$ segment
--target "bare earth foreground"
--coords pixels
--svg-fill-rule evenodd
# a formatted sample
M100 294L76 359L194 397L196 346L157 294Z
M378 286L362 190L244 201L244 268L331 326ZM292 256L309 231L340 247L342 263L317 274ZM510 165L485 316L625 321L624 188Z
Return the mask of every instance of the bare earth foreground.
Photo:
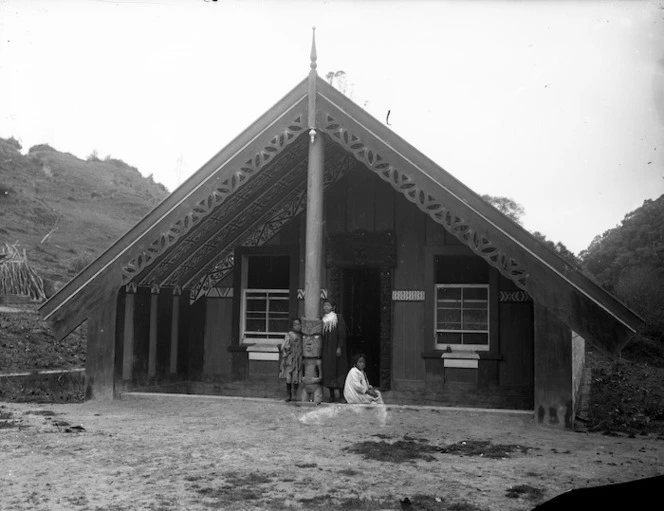
M627 437L563 431L535 425L530 413L388 406L384 408L343 405L306 406L259 399L134 394L117 401L62 404L0 403L0 508L15 510L91 510L304 509L393 509L526 510L571 488L622 482L662 474L664 442L652 436Z

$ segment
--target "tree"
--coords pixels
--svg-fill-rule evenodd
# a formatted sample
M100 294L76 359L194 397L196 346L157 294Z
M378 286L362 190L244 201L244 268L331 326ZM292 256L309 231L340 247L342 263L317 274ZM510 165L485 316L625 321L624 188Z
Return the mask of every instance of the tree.
M87 161L91 161L96 162L100 161L100 160L97 149L93 149L93 150L87 158Z
M544 244L551 250L556 253L568 262L574 266L580 267L581 264L580 261L573 252L568 249L562 242L554 242L546 238L546 236L538 231L534 231L532 235Z
M586 250L580 252L583 268L594 275L603 286L613 292L644 319L646 323L644 334L656 339L664 340L664 195L655 200L645 200L642 206L627 214L619 225L595 237Z
M480 197L493 206L515 222L521 225L521 218L525 213L524 207L511 198L502 196L494 196L487 194L485 194Z
M20 151L22 148L22 146L20 142L12 136L13 137L11 137L7 139L0 138L0 141L4 142Z
M344 70L340 70L335 72L331 71L325 75L328 82L331 85L348 97L352 99L353 97L352 85L348 83L347 76Z
M652 266L626 268L621 274L615 287L615 291L618 297L643 318L646 323L645 334L655 338L664 339L664 275Z
M613 289L617 284L624 270L631 267L651 267L660 273L664 273L664 195L655 200L646 200L641 207L625 215L621 224L595 237L586 250L581 251L579 256L587 270L597 277L601 284L608 288Z

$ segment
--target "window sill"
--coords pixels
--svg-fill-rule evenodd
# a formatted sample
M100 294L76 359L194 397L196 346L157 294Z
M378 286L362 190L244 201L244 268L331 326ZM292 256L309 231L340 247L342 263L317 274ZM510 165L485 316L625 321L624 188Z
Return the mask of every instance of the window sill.
M433 350L420 353L423 359L438 359L442 360L444 358L475 358L477 357L481 360L503 360L503 356L498 354L493 354L489 352L477 351L453 351L449 352L445 350ZM468 356L472 354L472 357Z

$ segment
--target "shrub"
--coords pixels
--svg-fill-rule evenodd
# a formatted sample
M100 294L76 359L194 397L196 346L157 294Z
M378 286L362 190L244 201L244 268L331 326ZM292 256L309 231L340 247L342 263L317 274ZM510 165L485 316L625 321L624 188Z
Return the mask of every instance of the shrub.
M19 152L22 148L22 147L21 143L12 136L13 137L7 138L9 139L0 138L0 141L5 143L16 148Z
M90 255L82 254L72 259L69 265L69 269L75 274L79 273L91 263L93 259Z
M39 151L43 151L58 152L54 148L47 144L38 144L31 147L28 152L30 153Z

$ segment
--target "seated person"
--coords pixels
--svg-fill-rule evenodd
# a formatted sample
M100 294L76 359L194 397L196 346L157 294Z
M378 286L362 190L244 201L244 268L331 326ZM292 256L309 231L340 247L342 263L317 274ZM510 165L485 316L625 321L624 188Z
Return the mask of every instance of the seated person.
M384 404L380 392L372 387L369 383L366 374L364 370L366 366L366 357L362 354L358 354L353 357L353 366L346 377L344 389L344 396L348 404Z

